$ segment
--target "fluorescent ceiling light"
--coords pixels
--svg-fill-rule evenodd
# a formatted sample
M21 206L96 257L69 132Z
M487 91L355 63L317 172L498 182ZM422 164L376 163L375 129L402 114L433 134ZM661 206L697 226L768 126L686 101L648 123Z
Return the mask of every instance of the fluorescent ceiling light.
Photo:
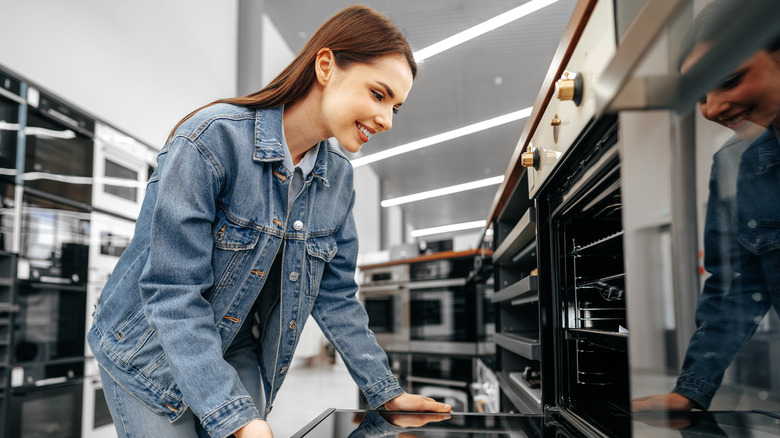
M394 206L407 203L451 194L502 183L504 180L504 175L471 182L413 194L399 197L382 201L380 206L385 207Z
M423 229L414 230L410 233L412 237L418 237L449 232L466 230L471 229L484 227L486 224L486 220L476 221L442 226Z
M524 109L507 114L450 131L419 140L369 155L352 160L353 167L357 167L401 154L409 152L443 142L508 123L528 117L532 111L532 107Z
M559 0L532 0L520 6L463 31L443 40L422 49L414 53L415 60L419 62L495 29L539 10L558 1Z

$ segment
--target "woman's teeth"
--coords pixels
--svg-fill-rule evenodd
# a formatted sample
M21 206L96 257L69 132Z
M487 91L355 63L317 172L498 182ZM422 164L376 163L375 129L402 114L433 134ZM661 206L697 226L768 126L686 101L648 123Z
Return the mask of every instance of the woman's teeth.
M742 121L746 118L746 113L743 112L732 118L731 118L724 120L725 125L729 127L734 126L741 122Z
M373 134L366 128L364 126L360 125L358 125L359 130L369 139L371 138Z

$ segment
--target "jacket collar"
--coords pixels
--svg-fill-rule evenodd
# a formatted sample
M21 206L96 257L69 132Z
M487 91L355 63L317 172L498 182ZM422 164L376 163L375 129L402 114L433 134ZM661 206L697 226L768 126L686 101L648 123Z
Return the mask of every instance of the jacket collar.
M283 128L283 106L269 109L260 109L256 110L255 130L255 148L253 160L261 162L275 162L284 160L284 154L282 142ZM322 180L325 185L328 186L327 175L327 162L330 145L328 140L325 140L320 143L318 154L311 175Z

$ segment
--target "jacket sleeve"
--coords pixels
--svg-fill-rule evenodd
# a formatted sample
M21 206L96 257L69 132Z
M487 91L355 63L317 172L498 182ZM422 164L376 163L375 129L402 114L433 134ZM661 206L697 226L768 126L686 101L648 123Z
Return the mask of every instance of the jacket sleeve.
M386 353L379 346L372 331L368 327L368 315L356 296L358 287L355 278L355 274L358 248L357 233L352 211L355 199L354 190L346 218L335 234L338 250L336 255L325 267L320 285L320 289L312 314L327 338L340 353L353 379L362 391L371 407L375 409L404 392L390 369Z
M170 145L165 161L160 163L157 202L153 210L150 233L152 243L150 253L139 283L146 314L164 350L174 378L185 400L206 430L214 437L225 437L259 415L235 370L222 358L222 342L215 323L215 315L209 303L201 294L213 285L214 277L211 264L213 247L212 226L216 212L216 200L224 178L222 168L213 156L200 145L184 137L177 137Z

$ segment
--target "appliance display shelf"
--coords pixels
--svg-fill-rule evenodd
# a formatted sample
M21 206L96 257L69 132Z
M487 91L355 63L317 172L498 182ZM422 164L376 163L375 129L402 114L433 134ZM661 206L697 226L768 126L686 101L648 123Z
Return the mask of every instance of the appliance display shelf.
M539 336L538 332L524 332L520 333L498 333L493 336L497 346L530 360L540 360L541 356L541 344L538 338Z
M495 292L491 299L493 303L505 302L511 300L536 298L528 301L538 301L538 278L534 275L526 277L510 286Z
M542 406L540 401L541 397L541 390L519 385L511 376L509 371L502 371L497 373L497 378L502 392L511 402L517 409L519 414L541 414L543 411Z
M535 238L536 226L536 217L535 210L532 206L525 213L506 237L499 245L492 255L494 263L505 263L511 261L512 256L516 254L524 247Z

